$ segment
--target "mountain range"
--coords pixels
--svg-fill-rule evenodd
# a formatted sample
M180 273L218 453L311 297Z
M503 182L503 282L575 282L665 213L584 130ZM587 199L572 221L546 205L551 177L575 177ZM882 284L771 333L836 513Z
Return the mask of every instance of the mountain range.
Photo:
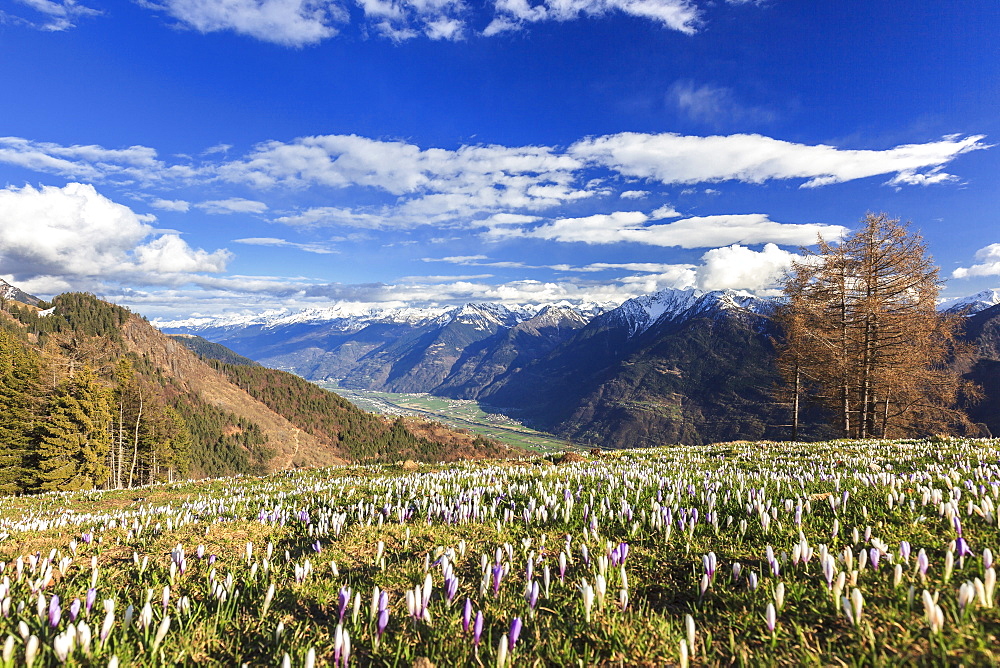
M424 392L445 397L477 400L487 409L513 416L537 427L579 442L625 447L787 436L788 410L773 397L777 380L774 341L778 333L769 316L777 301L740 291L667 290L629 300L615 308L596 305L577 307L565 303L531 307L473 303L449 309L391 309L350 313L342 307L296 313L278 312L240 319L206 319L155 323L166 332L197 334L268 366L282 368L312 380L336 380L346 388L401 392ZM997 332L990 323L1000 319L1000 290L991 290L940 304L941 309L969 317L968 339L979 349L977 362L968 369L968 376L987 389L986 398L969 412L991 431L1000 432L1000 419L990 412L995 371L991 364L1000 362L998 347L980 343ZM821 415L805 415L805 438L831 436Z

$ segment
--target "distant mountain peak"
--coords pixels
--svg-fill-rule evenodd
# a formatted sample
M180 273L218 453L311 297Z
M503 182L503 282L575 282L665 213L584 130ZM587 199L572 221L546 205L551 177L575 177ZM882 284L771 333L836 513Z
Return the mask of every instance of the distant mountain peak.
M641 334L657 323L684 320L714 312L745 311L753 313L760 313L768 310L773 302L771 299L759 297L747 291L727 289L707 292L697 289L679 289L669 288L650 295L646 295L628 300L619 308L609 312L608 317L625 321L628 325L630 337Z
M36 306L42 301L38 298L33 296L8 283L0 277L0 299L17 301L21 303Z
M938 305L939 310L949 313L960 313L964 315L970 316L992 307L1000 303L1000 288L993 288L984 290L973 295L945 301Z

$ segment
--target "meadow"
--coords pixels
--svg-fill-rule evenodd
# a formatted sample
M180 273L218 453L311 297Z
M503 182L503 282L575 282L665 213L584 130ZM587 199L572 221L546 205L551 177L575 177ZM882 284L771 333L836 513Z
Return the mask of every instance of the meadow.
M905 441L837 441L809 444L740 442L702 446L420 466L348 466L155 486L125 491L60 493L0 500L0 657L5 666L241 665L306 666L427 666L996 665L999 623L994 554L1000 552L1000 440L935 439Z

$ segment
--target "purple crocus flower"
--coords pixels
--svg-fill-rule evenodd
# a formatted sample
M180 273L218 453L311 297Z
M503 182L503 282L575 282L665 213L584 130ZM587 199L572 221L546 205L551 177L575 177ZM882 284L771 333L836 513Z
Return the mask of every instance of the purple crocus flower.
M89 588L86 594L85 601L85 608L89 616L90 612L95 604L97 595L97 590L94 588Z
M217 559L217 557L215 554L211 554L208 561L209 565L209 566L214 565Z
M910 555L911 551L911 547L909 543L905 540L900 542L899 551L900 557L904 562L908 562Z
M497 564L492 568L493 582L493 591L495 596L498 596L501 582L503 575L503 568L501 564Z
M481 636L484 624L484 619L482 611L478 611L475 620L473 628L473 638L474 646L478 647L481 641Z
M50 627L54 628L58 625L61 618L61 610L59 598L57 595L53 595L50 600L48 612Z
M350 598L350 589L346 587L342 587L339 591L339 620L342 622L346 612Z
M514 648L520 634L522 627L522 621L519 617L515 617L511 622L508 638L508 647L509 651L513 651Z
M467 598L464 605L462 621L464 633L468 633L470 628L472 608L472 603L470 598Z
M961 558L972 555L972 551L967 542L961 535L956 540L956 548L957 556Z
M74 598L70 606L69 611L70 616L71 620L75 622L78 616L82 606L81 602L79 598Z
M526 598L530 608L534 609L537 604L540 592L540 588L537 581L532 581Z
M869 560L871 564L873 570L878 570L879 565L880 553L878 549L872 546L869 551Z
M386 607L380 610L377 618L376 627L378 635L381 636L384 632L388 624L389 620L389 611Z
M918 569L921 575L924 576L926 575L929 565L929 560L924 549L922 548L918 551L917 559Z

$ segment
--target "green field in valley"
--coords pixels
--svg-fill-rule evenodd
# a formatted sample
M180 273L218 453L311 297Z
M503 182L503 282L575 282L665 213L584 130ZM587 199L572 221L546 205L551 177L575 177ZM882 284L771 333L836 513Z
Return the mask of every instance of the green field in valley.
M352 390L339 387L336 382L324 381L317 384L344 397L362 409L382 414L422 417L476 433L519 447L533 451L546 452L576 449L574 445L556 436L529 428L514 419L504 415L485 411L478 402L470 400L460 400L437 397L424 393L392 393L363 390Z

